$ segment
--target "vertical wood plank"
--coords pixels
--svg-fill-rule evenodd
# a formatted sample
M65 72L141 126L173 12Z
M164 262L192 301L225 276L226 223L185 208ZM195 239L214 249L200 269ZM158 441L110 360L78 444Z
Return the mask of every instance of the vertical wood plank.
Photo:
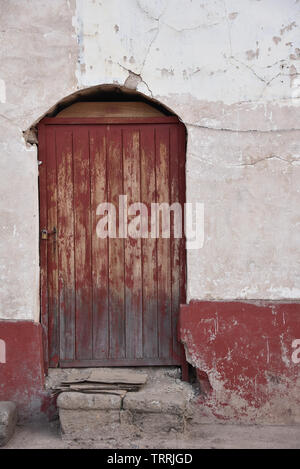
M47 268L47 246L45 241L41 240L41 232L40 235L40 294L41 318L43 342L44 362L46 371L48 369L49 361L48 328L48 291ZM47 228L47 158L46 135L46 127L41 123L38 128L39 146L39 158L42 163L39 167L39 214L40 230Z
M144 126L141 130L141 201L147 206L148 212L148 237L142 240L142 266L143 288L143 356L146 358L158 358L158 335L157 300L157 262L156 239L151 238L151 203L155 203L156 199L156 178L155 155L155 129L151 126Z
M57 179L58 213L57 233L58 253L59 279L60 335L60 358L67 360L75 359L75 284L74 261L74 211L73 190L73 155L72 128L62 127L58 127L56 134Z
M181 238L175 238L174 224L175 222L175 215L172 216L171 231L171 237L170 241L171 247L171 291L172 327L173 349L173 358L180 359L181 355L181 346L178 341L177 332L177 326L179 313L180 297L180 256ZM180 203L181 207L181 228L183 224L184 207L182 203L182 197L179 193L179 144L178 133L179 129L177 124L170 126L170 203ZM182 235L184 234L182 230Z
M77 359L92 359L93 332L92 323L92 299L91 256L91 228L90 205L90 167L89 144L89 130L87 126L75 126L73 133L74 182L75 237L75 274L76 308L76 355Z
M179 171L178 183L179 191L179 198L180 202L183 206L186 200L186 178L185 174L186 154L186 135L185 126L182 124L178 124L178 133L179 163L178 167ZM180 247L180 303L184 304L186 301L186 244L185 235L181 238ZM184 216L183 218L183 235L184 233Z
M125 240L125 307L126 329L126 358L143 358L143 339L142 335L143 327L142 302L142 291L143 287L142 283L141 252L141 239L136 239L131 236L129 231L129 235ZM140 143L139 130L127 126L123 131L123 163L124 193L127 197L128 207L132 204L140 201ZM128 222L129 226L134 217L128 217ZM137 229L141 228L141 223Z
M106 163L106 138L104 125L90 128L90 152L91 174L91 190L92 244L92 277L93 299L93 359L109 358L109 329L108 306L108 238L103 239L97 237L96 229L99 216L96 215L98 205L107 201L107 186Z
M125 301L124 294L124 239L113 238L109 237L109 309L110 349L109 358L125 358L126 351L125 334L125 322L124 305ZM122 135L120 126L107 126L107 143L108 147L107 160L108 201L112 203L116 209L116 222L118 228L119 222L118 210L119 208L119 195L123 194L122 142ZM118 229L116 234L118 235Z
M171 333L172 328L171 315L171 272L170 249L170 239L162 237L161 229L162 225L162 216L160 216L160 235L157 241L158 280L158 304L159 326L159 358L165 358L172 357L172 351L173 343ZM169 203L169 191L170 177L169 173L170 169L169 164L169 126L162 125L156 128L156 177L157 203Z
M59 359L59 316L58 293L58 286L57 235L52 232L57 229L57 178L56 155L56 131L55 127L48 127L46 137L47 155L47 205L48 209L47 218L48 218L46 227L50 233L46 242L47 248L48 270L48 308L51 312L48 323L49 347L49 366L57 366Z
M179 161L178 167L179 173L178 180L179 194L179 198L180 202L183 207L186 200L186 177L185 173L186 155L186 132L184 124L178 124L178 143L179 155L178 153ZM180 241L179 253L180 261L179 280L180 278L179 293L179 304L186 304L186 242L184 232L184 216L183 218L183 235ZM183 380L188 380L188 367L187 363L184 348L182 344L181 346L182 377ZM179 332L180 331L176 330L176 336L179 337Z

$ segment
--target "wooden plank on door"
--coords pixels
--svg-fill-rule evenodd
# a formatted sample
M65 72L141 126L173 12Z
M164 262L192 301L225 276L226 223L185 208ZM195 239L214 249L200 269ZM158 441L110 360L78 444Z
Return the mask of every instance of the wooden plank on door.
M171 272L170 249L170 238L163 238L162 234L163 221L166 222L163 215L159 217L159 237L157 241L158 286L158 301L159 329L158 333L159 349L159 357L164 358L172 356L172 339L171 332L172 328L171 313ZM157 204L169 204L170 196L169 191L170 177L169 126L162 125L156 128L156 178Z
M60 359L64 360L75 360L75 283L74 260L74 226L73 175L73 145L72 128L62 127L57 130L56 135L57 180L58 213L57 234L59 275L59 297L60 319Z
M44 361L45 368L47 371L49 364L49 355L50 347L49 349L48 326L49 313L48 306L48 290L47 267L47 246L45 242L42 242L40 232L40 295L41 319L43 343ZM40 124L38 128L39 148L39 156L41 163L39 166L39 208L40 230L47 228L47 157L46 134L46 126Z
M126 354L125 334L124 293L124 239L110 237L108 249L109 253L109 317L110 345L109 358L125 358ZM117 229L119 224L119 195L123 195L123 173L122 150L122 132L120 127L116 126L107 126L107 170L108 192L108 201L113 204L116 209L116 223ZM118 228L116 234L118 237Z
M92 359L92 332L93 328L92 317L92 293L91 258L91 227L90 204L90 167L89 144L89 129L85 126L78 126L73 132L74 183L74 199L75 221L74 231L75 243L75 284L76 306L76 355L77 359Z
M143 336L142 293L143 287L142 283L141 248L141 238L135 238L133 233L130 232L130 225L138 222L136 214L128 218L128 235L125 239L125 306L126 350L126 358L143 358ZM124 193L127 197L128 208L135 203L140 202L140 140L139 129L129 128L123 129L123 165ZM134 225L136 229L141 231L141 216L139 216L140 222Z
M178 124L178 138L179 160L179 164L178 168L179 172L178 184L179 192L179 198L180 202L183 207L186 199L186 186L185 167L186 161L185 157L186 153L186 130L184 124ZM183 218L182 227L184 236L182 236L180 244L180 303L183 304L186 302L186 243L184 229L184 216Z
M97 224L101 217L96 214L98 205L107 202L107 195L106 154L107 150L105 126L97 126L90 128L90 140L91 202L92 232L91 230L92 242L92 277L93 299L93 356L95 359L108 358L109 354L109 327L108 304L108 297L109 293L108 286L108 238L101 238L97 236Z
M57 366L59 359L59 331L60 327L59 322L58 285L58 264L57 259L58 255L57 238L56 232L57 228L57 176L56 153L56 132L54 127L47 128L46 143L48 156L47 161L47 223L45 227L50 233L45 243L47 247L48 271L48 307L51 312L48 323L49 339L49 362L50 366Z
M142 267L143 289L143 354L145 358L158 358L158 327L157 304L157 243L156 239L151 237L151 204L156 202L156 178L155 155L155 129L151 126L145 126L141 128L140 140L141 152L141 202L146 205L148 213L148 222L147 227L148 233L148 237L142 240Z
M185 171L186 139L186 130L184 124L178 124L178 138L179 160L179 176L178 180L179 196L180 202L183 207L186 199ZM183 235L180 241L180 250L179 254L180 258L180 269L179 273L180 285L180 304L186 304L186 243L184 229L184 217L183 220L182 227L184 236ZM188 380L188 367L185 354L184 348L181 344L181 353L182 375L182 379ZM177 327L177 337L179 341L179 332Z
M177 204L174 208L175 210L172 215L171 228L170 248L171 250L171 300L172 322L173 355L173 356L180 360L181 354L181 346L178 341L177 334L177 326L180 302L180 256L181 238L175 237L180 235L179 231L181 230L181 235L183 235L182 229L183 223L184 208L180 202L179 185L179 150L178 125L170 126L170 204Z

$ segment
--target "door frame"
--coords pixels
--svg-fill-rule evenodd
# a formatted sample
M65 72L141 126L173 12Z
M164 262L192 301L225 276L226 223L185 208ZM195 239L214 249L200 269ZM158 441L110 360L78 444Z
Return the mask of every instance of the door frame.
M47 227L47 187L46 166L39 160L39 174L38 178L39 194L39 229L40 275L40 308L44 357L45 372L47 373L49 368L48 347L48 332L49 326L48 305L47 258L47 243L41 243L41 227ZM184 127L186 134L186 129L183 123L175 116L165 116L161 117L146 117L140 118L136 117L100 117L94 118L82 117L71 118L57 117L46 117L39 122L38 127L38 154L45 154L46 150L46 134L45 130L46 126L57 125L86 125L90 124L95 125L99 124L104 125L136 125L159 124L178 124ZM182 379L188 380L188 365L186 361L183 344L182 346L182 358L181 362L182 372ZM186 261L187 257L185 253L185 269L182 273L184 276L184 297L186 297L186 280L187 276L186 271L187 265ZM59 364L59 357L57 357L56 367L67 368L72 365L63 365ZM149 365L140 365L134 361L131 366L152 366L149 359ZM184 174L184 195L186 192L186 177ZM116 364L102 365L103 366L120 366L116 361ZM184 171L186 162L186 143L184 153L185 154ZM91 360L88 366L95 366ZM163 367L163 364L158 365ZM79 364L74 366L80 366Z

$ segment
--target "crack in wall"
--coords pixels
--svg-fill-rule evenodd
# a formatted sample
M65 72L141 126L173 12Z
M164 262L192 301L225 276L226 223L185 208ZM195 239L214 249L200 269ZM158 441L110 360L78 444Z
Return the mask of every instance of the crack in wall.
M283 158L276 155L271 155L257 160L249 163L243 163L236 165L230 165L232 166L236 166L240 167L247 166L253 166L261 162L269 160L276 159L284 162L288 164L292 165L295 163L300 163L300 159L293 159L295 158L287 159Z
M242 61L241 61L237 59L233 56L231 54L231 58L227 58L229 63L232 65L235 65L231 62L234 61L251 71L252 74L260 81L265 84L265 86L261 92L258 98L258 100L262 99L263 96L268 86L276 79L282 76L282 77L287 76L292 76L292 74L287 74L283 73L283 68L288 66L287 62L283 59L265 67L266 68L268 69L273 67L278 64L281 63L280 67L282 68L282 71L278 72L272 77L269 79L265 78L261 76L250 66ZM293 99L291 98L282 98L285 99Z
M300 131L300 128L294 127L296 128L282 129L270 129L266 130L254 129L236 129L230 128L214 127L206 126L195 123L190 123L185 121L185 125L188 127L193 127L198 129L202 129L214 131L230 132L235 133L279 133L296 131Z
M137 0L137 3L136 3L138 7L141 11L144 14L150 19L155 21L159 21L161 17L162 17L166 10L168 6L168 5L167 1L163 9L163 10L160 15L156 17L150 14L147 10L143 8L139 0Z
M10 123L14 124L14 123L13 119L10 118L2 114L0 114L0 118L2 118L4 120L8 121Z
M230 53L230 57L234 56L233 55L232 47L231 30L230 24L228 18L228 14L226 2L227 1L223 0L223 4L225 12L225 20L227 24L228 37Z
M253 68L241 61L237 59L233 56L232 55L229 59L230 64L232 59L233 60L239 64L245 67L251 71L254 76L264 83L266 83L266 79L265 79L256 73L253 69ZM232 65L234 65L233 63Z
M182 33L186 32L193 31L200 29L208 29L212 27L216 26L220 24L219 22L212 23L208 25L204 24L197 25L193 27L187 28L178 29L171 25L166 22L162 21L161 20L161 24L168 27L169 28L178 33Z
M154 28L157 30L156 33L153 38L150 42L149 46L148 47L143 61L141 67L140 71L140 75L141 75L144 69L146 62L147 59L150 53L152 47L157 38L160 31L159 28L159 24L157 28Z
M268 86L277 78L281 76L283 76L282 72L280 72L278 73L267 82L266 83L266 84L259 97L260 100L263 96Z
M217 164L217 163L204 158L194 153L189 153L188 151L188 156L189 160L190 158L207 165L212 166L216 168L218 167L225 168L230 168L228 169L234 168L241 167L239 168L250 166L248 167L254 166L262 162L274 159L276 159L290 165L299 164L300 164L300 159L287 159L276 155L268 156L259 159L255 161L250 161L249 163L231 164Z
M147 83L142 78L141 74L138 74L127 68L118 62L117 64L123 69L127 71L128 72L128 76L124 82L124 86L131 89L136 90L139 84L142 83L146 86L152 98L154 98L153 94Z
M181 343L183 344L185 353L186 360L189 364L191 366L196 370L196 373L197 381L200 387L200 392L203 397L208 397L208 396L213 390L213 389L208 373L201 368L199 368L197 363L193 358L189 350L189 347L187 343L184 339L184 337L181 337Z

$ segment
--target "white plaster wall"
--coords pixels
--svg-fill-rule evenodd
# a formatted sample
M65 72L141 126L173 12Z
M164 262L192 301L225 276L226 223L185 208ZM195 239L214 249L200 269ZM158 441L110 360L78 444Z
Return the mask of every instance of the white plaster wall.
M299 45L300 2L293 0L58 0L0 0L1 69L0 74L1 190L1 247L0 318L38 318L38 225L36 148L27 148L21 133L60 99L78 89L106 83L124 84L133 73L138 90L157 99L173 109L186 124L188 131L187 167L187 200L205 202L205 242L202 250L188 252L188 298L226 299L237 298L299 299L300 196L299 191L300 170L299 115L300 90Z
M39 254L38 250L39 236L38 213L38 171L36 146L26 146L22 132L58 100L76 89L75 71L77 58L77 42L72 20L76 3L63 0L0 0L0 149L0 319L18 319L39 320Z

